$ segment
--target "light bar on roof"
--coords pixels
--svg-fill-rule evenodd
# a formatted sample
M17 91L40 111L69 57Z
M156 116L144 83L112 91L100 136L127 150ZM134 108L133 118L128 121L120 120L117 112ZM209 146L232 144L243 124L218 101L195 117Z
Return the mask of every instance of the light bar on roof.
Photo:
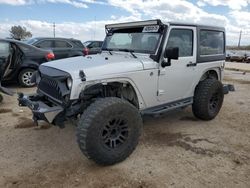
M106 29L115 28L127 28L137 26L141 26L154 25L158 25L162 22L159 20L150 20L146 21L142 21L134 22L121 23L113 24L109 24L105 26Z

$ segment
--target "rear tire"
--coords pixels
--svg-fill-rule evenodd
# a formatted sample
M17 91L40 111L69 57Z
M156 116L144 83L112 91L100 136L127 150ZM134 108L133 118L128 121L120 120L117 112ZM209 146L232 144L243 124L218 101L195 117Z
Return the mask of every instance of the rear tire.
M20 85L24 87L31 87L35 86L35 83L31 83L31 78L35 71L34 69L26 68L28 69L24 69L19 73L18 80Z
M142 127L142 119L137 109L133 105L126 101L118 98L112 97L106 98L98 99L87 108L81 117L78 124L77 131L77 141L80 148L84 155L90 159L94 160L97 163L103 165L111 165L122 161L126 159L133 151L137 145L141 133Z
M205 80L200 82L197 86L195 90L194 99L192 107L193 113L197 118L204 120L211 120L215 118L219 112L223 103L224 95L223 86L221 82L217 80L213 79L207 79Z

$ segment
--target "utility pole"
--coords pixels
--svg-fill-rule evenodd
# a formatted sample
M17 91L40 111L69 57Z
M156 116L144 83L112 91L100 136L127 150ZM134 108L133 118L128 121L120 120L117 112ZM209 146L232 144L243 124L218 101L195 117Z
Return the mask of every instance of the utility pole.
M56 26L54 21L53 26L53 35L55 39L55 30Z
M94 18L94 39L95 41L96 29L96 15Z
M241 29L239 37L238 48L240 47L241 39L242 34L242 30Z

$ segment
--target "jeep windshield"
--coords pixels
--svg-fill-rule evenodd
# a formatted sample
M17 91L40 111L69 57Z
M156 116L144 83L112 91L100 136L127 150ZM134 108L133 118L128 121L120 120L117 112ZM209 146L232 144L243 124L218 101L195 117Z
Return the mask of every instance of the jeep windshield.
M114 51L118 51L133 52L138 53L155 54L156 51L158 46L161 35L158 30L159 30L157 26L156 25L157 28L153 30L152 29L150 30L145 27L134 28L124 29L119 29L115 30L111 29L107 34L102 50Z

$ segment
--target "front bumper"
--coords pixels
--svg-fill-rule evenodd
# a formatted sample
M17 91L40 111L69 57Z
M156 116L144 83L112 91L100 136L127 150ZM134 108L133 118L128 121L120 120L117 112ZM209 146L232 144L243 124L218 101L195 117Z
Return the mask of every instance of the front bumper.
M59 114L64 110L62 106L53 104L54 105L49 105L43 101L41 96L37 95L25 95L21 93L20 93L18 97L19 106L26 106L31 109L31 110L33 114L33 120L36 122L40 120L46 121L49 123L55 123L54 121Z

